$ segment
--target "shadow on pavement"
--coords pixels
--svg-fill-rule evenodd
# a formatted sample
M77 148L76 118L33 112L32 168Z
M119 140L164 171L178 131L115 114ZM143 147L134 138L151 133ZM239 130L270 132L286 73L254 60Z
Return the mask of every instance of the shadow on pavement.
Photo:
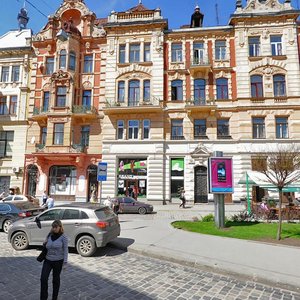
M115 239L106 246L119 249L123 251L127 251L127 248L135 242L135 240L134 239L124 238L119 237Z

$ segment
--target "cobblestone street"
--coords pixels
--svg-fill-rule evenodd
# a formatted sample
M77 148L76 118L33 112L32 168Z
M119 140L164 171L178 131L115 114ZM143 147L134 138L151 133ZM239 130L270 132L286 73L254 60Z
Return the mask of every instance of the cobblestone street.
M196 269L133 254L108 247L97 252L96 256L89 258L82 258L73 251L70 254L68 267L62 274L62 282L59 300L66 300L79 299L83 300L94 299L108 300L137 299L176 299L180 300L193 299L229 299L282 299L286 300L291 299L300 300L300 294L294 292L271 287L256 283L242 281L228 277L207 272ZM19 252L14 251L6 240L7 236L1 231L0 236L1 247L0 252L1 265L0 272L0 299L17 300L39 300L39 278L42 265L35 260L40 250L34 248Z

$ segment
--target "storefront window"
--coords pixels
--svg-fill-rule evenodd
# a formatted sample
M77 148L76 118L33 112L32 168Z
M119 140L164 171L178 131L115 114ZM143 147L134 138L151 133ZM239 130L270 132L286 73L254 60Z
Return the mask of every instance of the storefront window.
M179 192L178 192L180 188L184 187L184 158L171 158L171 198L178 198L179 196Z
M72 166L52 166L50 169L50 183L49 190L51 195L75 195L76 189L76 182L77 172L76 167Z
M118 168L118 195L123 195L130 196L136 198L141 198L146 197L147 193L147 158L120 158Z

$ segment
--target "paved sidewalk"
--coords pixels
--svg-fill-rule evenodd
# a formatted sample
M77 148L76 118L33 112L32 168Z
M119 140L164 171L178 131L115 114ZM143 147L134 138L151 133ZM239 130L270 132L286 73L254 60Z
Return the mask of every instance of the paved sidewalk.
M120 215L121 229L121 236L113 242L114 246L141 254L190 265L212 268L216 271L239 274L247 277L254 281L265 281L283 285L288 284L300 289L300 249L295 247L283 246L244 240L227 238L198 234L175 229L171 226L171 222L175 220L190 220L194 217L204 216L214 211L214 205L197 205L184 209L179 209L177 205L154 205L154 210L158 213L144 216L134 215ZM231 215L245 208L241 205L226 205L226 215Z

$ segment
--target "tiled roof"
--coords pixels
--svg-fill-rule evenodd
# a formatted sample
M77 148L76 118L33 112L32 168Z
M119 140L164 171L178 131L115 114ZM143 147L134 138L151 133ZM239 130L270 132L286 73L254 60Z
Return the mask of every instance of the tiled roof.
M138 5L128 10L130 12L136 12L145 11L149 11L148 7L147 9L143 4L138 4Z

